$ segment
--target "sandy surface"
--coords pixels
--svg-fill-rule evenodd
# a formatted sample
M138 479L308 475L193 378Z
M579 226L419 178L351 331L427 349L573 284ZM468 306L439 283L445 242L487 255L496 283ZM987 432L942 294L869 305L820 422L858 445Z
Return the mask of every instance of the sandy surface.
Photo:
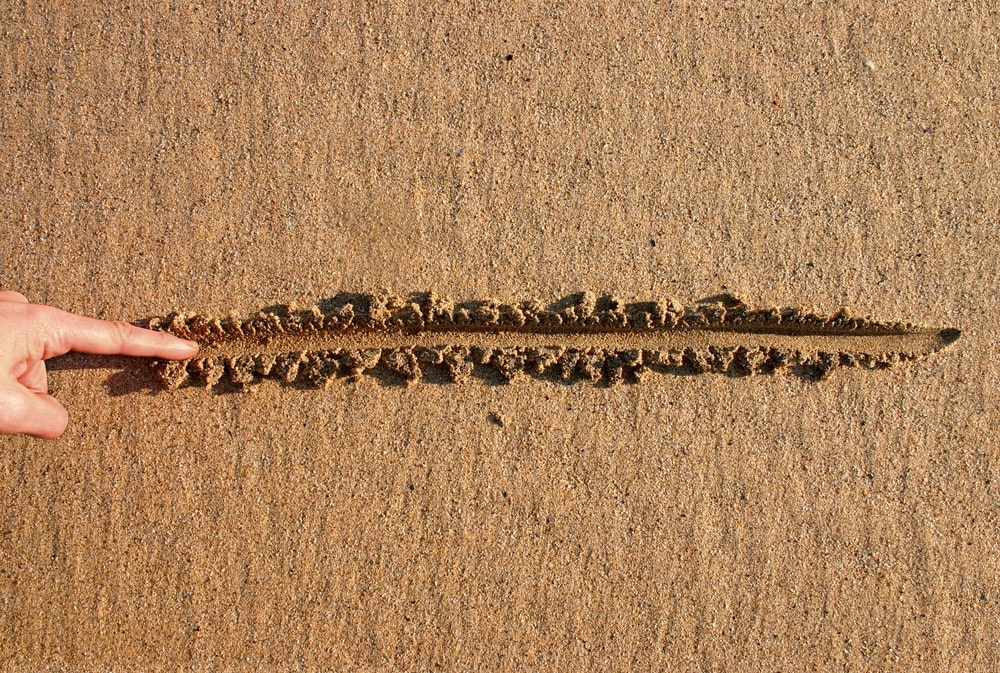
M471 5L246 9L225 4L34 9L2 1L0 21L0 284L39 302L100 317L138 320L180 309L245 316L274 304L315 302L342 292L435 290L451 297L554 301L584 289L637 301L676 298L686 303L729 292L754 306L799 306L963 331L948 349L888 371L841 369L820 383L780 372L764 376L662 376L615 387L520 378L510 383L429 381L407 386L371 376L306 390L267 381L235 395L196 386L154 393L146 363L75 355L52 365L51 388L70 410L70 429L60 441L0 438L0 668L7 670L242 670L344 668L359 670L985 670L1000 658L997 307L999 125L997 16L959 6L870 3L855 9L603 5L594 9Z

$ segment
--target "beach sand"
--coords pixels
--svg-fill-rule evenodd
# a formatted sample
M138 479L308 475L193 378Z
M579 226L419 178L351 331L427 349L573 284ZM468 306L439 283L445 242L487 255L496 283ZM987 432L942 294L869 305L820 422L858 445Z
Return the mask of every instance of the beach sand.
M782 370L753 376L680 373L614 385L537 377L403 380L363 375L305 387L267 380L239 389L193 385L163 391L148 360L72 355L50 362L50 389L70 410L70 428L59 441L0 437L0 670L855 670L985 671L1000 658L1000 512L998 508L998 183L997 16L960 5L861 3L849 9L766 4L441 5L283 3L280 9L219 3L42 6L0 1L0 285L64 310L136 322L178 311L243 318L280 304L312 305L343 293L436 293L459 300L554 303L583 290L629 302L677 300L687 305L729 294L757 308L794 306L831 316L841 308L876 321L962 331L954 345L889 369L839 368L820 381Z

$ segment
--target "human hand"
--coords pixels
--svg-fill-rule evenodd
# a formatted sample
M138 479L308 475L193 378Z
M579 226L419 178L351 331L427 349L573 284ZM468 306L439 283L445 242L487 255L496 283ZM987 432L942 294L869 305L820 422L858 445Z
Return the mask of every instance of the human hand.
M68 412L56 399L48 395L45 360L72 351L94 354L140 356L179 360L193 357L198 349L197 344L166 333L143 329L124 322L113 322L84 317L46 306L30 304L23 295L12 291L0 291L0 433L22 433L48 439L60 436L68 424Z

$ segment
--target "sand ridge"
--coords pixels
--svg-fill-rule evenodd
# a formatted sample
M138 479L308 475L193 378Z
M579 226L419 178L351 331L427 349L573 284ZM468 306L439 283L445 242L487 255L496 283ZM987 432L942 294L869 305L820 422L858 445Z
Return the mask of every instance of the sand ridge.
M342 294L311 307L275 306L246 319L214 318L187 312L149 320L148 326L202 343L199 357L183 362L157 362L155 366L164 387L171 390L188 384L246 386L267 379L319 388L338 378L374 373L394 375L409 383L420 381L427 369L437 369L454 383L468 379L480 367L484 376L509 381L522 374L562 380L603 382L609 385L639 380L649 372L684 374L715 372L739 377L785 369L811 380L822 380L837 366L882 369L938 351L958 338L959 330L923 328L906 323L888 323L853 317L844 310L826 316L796 308L754 310L728 294L690 307L675 301L625 303L616 298L582 291L547 306L536 300L508 304L489 299L458 303L429 292L398 296L387 294Z

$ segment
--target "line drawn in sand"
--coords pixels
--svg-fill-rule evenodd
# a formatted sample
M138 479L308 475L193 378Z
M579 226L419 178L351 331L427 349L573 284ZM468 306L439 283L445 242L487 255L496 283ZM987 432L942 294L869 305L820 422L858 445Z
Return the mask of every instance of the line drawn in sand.
M720 295L687 307L675 301L624 303L616 298L581 292L546 306L534 300L506 304L491 299L455 302L430 292L406 295L342 293L308 308L272 306L247 319L209 317L182 312L148 320L148 326L200 342L199 356L182 362L155 361L154 368L164 389L200 385L235 391L270 378L297 387L321 387L339 379L371 374L399 382L436 381L460 382L474 375L493 382L508 382L522 375L567 382L590 381L609 385L639 381L650 373L687 374L715 372L737 377L786 371L815 382L825 378L837 367L883 369L928 355L956 341L961 331L882 322L849 316L844 309L828 317L796 308L753 310L731 295Z

